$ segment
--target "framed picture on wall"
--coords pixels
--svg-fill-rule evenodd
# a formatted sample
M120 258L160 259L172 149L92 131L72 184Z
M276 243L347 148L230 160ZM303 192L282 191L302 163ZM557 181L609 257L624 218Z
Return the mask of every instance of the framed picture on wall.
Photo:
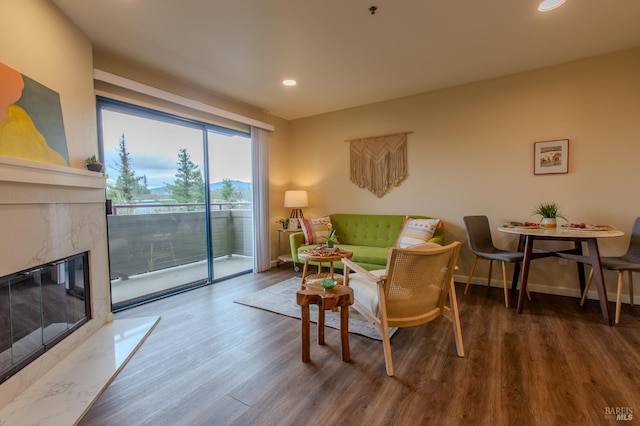
M568 173L569 150L569 139L534 142L534 175L555 174L564 174Z

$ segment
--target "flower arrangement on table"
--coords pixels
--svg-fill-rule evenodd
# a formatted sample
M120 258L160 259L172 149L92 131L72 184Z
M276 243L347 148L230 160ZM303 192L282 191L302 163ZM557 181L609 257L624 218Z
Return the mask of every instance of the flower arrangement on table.
M326 224L329 231L326 242L325 243L327 248L333 248L337 237L335 229L332 228L332 224L330 222Z

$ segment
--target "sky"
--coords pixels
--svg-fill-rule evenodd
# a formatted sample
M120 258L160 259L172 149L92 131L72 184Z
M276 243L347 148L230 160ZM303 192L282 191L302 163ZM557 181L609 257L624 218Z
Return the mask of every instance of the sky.
M192 162L198 165L204 176L203 136L201 130L102 109L103 138L106 172L109 176L109 185L114 185L118 175L119 156L118 152L119 140L124 132L126 148L129 153L137 177L146 175L149 189L160 187L173 182L177 168L178 155L181 148L186 148ZM247 182L251 182L251 154L249 137L227 136L209 132L209 144L211 184L226 179L236 180Z

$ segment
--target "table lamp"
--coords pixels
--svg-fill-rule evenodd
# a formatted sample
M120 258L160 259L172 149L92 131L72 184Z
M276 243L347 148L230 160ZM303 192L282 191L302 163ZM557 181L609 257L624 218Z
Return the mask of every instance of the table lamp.
M301 207L307 207L308 203L307 190L285 190L284 207L292 208L290 218L304 218Z

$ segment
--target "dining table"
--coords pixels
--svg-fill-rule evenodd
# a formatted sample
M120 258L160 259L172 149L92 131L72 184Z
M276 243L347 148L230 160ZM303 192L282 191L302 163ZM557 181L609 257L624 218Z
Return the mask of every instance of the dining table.
M521 277L521 288L518 296L517 313L522 313L525 299L531 260L554 256L577 262L581 295L585 290L585 280L584 265L589 264L592 268L604 323L609 326L613 325L608 303L598 245L598 239L619 237L625 234L609 225L585 225L584 227L560 226L549 228L533 225L515 225L508 223L501 226L496 230L505 233L519 235L518 251L524 252ZM533 248L535 241L550 241L563 241L573 243L573 248L557 250L542 250ZM516 263L512 290L515 290L520 265ZM587 248L587 254L583 250L583 243Z

